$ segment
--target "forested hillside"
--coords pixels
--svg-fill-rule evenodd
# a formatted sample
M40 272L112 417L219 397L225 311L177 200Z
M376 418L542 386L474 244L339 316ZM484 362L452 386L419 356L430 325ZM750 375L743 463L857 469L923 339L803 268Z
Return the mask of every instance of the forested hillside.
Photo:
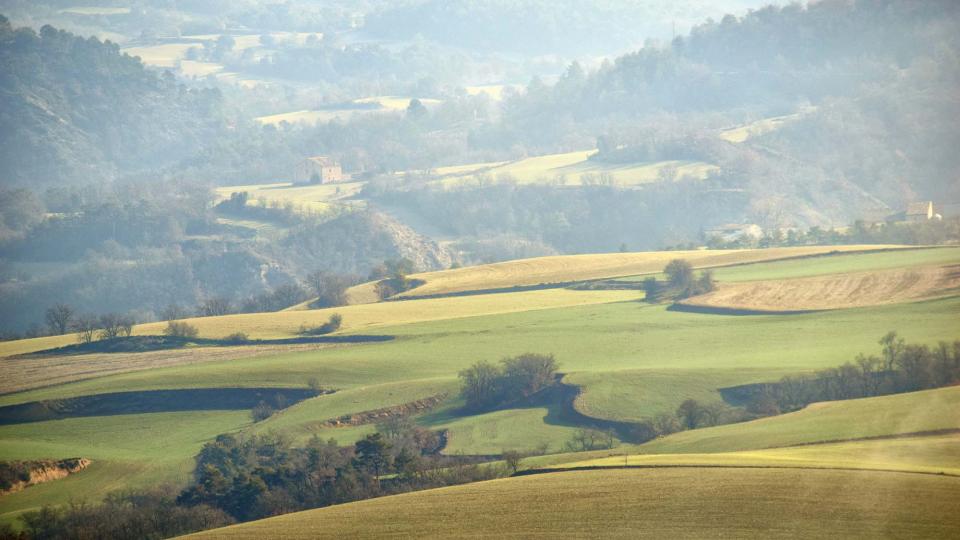
M109 179L120 173L168 166L194 152L202 142L215 139L225 124L219 112L221 101L219 91L212 89L191 90L177 83L170 74L163 75L148 70L137 60L121 54L117 45L83 38L46 26L37 33L27 28L13 29L8 20L0 16L0 122L4 127L0 134L0 179L5 184L14 183L40 185L98 178Z

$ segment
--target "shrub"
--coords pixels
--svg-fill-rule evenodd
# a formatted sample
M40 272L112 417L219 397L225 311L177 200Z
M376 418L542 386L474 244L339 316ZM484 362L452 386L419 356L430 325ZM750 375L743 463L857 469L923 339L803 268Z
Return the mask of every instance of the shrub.
M338 330L342 324L342 315L335 313L332 314L327 322L317 327L311 327L301 326L299 333L303 335L323 335L332 333Z
M245 343L249 341L249 337L246 333L242 332L236 332L224 337L222 341L229 343L233 343L237 344L241 343Z
M275 410L272 406L263 401L262 401L251 410L251 416L254 422L259 422L265 420L271 416L272 416Z
M164 331L164 334L171 337L190 338L196 338L198 334L198 329L194 326L188 323L180 321L169 321L167 326Z

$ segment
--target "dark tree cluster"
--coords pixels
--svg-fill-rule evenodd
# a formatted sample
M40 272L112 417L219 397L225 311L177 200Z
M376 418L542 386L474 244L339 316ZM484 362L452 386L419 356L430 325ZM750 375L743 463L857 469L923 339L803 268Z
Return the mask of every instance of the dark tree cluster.
M78 540L100 538L123 540L156 540L178 536L202 530L221 527L234 523L234 519L221 510L206 505L184 506L176 503L176 491L170 488L159 488L150 490L136 490L111 494L100 504L72 503L63 507L45 506L39 510L28 511L21 516L22 530L15 532L10 525L0 525L0 540Z
M351 447L340 447L333 441L311 440L304 448L293 448L285 440L272 436L241 438L231 435L221 435L214 441L206 444L198 456L193 484L183 491L177 499L178 504L187 508L204 505L221 510L237 520L242 521L412 490L491 478L505 473L501 468L470 465L456 459L433 455L439 450L438 436L401 419L380 424L377 432L364 438Z
M497 365L484 361L478 362L459 373L461 384L460 396L465 400L465 408L474 411L488 410L522 400L554 384L556 380L558 365L553 355L527 353L516 357L506 358Z
M652 303L661 302L667 300L678 300L706 293L715 290L715 284L711 270L702 270L699 276L695 276L693 267L688 261L681 259L674 259L667 264L663 271L666 281L660 281L653 277L646 278L643 282L643 286L645 293L645 300Z

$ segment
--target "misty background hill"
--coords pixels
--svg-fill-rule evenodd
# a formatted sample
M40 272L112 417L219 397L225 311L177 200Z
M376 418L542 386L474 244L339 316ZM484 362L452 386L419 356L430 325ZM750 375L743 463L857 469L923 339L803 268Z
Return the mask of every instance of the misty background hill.
M960 114L960 6L950 1L833 1L763 7L765 2L582 2L292 1L283 3L174 1L103 2L96 8L69 1L4 2L0 34L0 330L19 333L41 323L45 308L62 301L92 313L131 312L139 320L156 320L171 302L191 311L211 298L226 298L237 310L279 309L311 295L300 283L317 269L365 279L385 261L406 258L421 270L547 254L650 249L703 243L705 232L727 224L755 225L766 231L840 227L903 210L911 202L930 200L944 209L960 201L960 139L955 126ZM330 156L352 178L312 206L266 195L261 204L227 197L249 185L291 182L295 164L307 156ZM524 178L528 158L560 156ZM572 166L561 161L576 151L588 153ZM642 182L624 171L645 170Z

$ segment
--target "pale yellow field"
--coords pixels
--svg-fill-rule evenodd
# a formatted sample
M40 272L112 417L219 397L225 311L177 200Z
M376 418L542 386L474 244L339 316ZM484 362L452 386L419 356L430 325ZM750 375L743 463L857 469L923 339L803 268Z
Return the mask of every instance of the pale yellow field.
M779 311L835 309L906 302L935 298L955 294L960 290L960 265L944 265L874 271L793 279L721 284L717 290L682 301L685 305L766 311L775 312Z
M284 122L291 124L303 124L314 125L318 123L324 123L339 119L345 121L358 114L365 114L373 111L363 110L303 110L263 116L254 119L261 124L278 126Z
M218 200L228 199L231 193L238 192L249 192L250 200L249 204L261 204L256 201L276 201L284 203L288 202L320 212L326 211L330 204L356 195L363 188L364 182L351 182L328 184L294 185L292 182L280 183L245 185L220 187L216 189ZM350 201L359 205L361 201Z
M540 290L505 294L483 295L369 304L305 311L288 311L186 319L189 323L198 327L200 337L219 338L237 332L246 332L250 338L269 339L295 337L301 325L315 326L327 321L334 312L343 316L342 332L356 332L386 326L428 321L605 303L639 299L643 294L636 291L596 291ZM0 343L0 357L22 354L76 343L76 334L4 342ZM157 335L162 333L167 323L157 322L134 326L134 335Z
M329 122L333 120L349 121L353 116L401 111L406 109L411 99L407 97L387 96L381 96L357 99L353 102L357 104L364 104L375 103L379 104L380 108L365 109L361 108L354 109L304 110L261 116L254 119L261 124L279 125L284 122L295 124L299 123L312 125ZM441 100L422 98L421 102L427 107L439 104Z
M191 77L204 77L222 72L225 67L221 64L208 62L204 62L185 60L180 60L180 71L183 75Z
M798 113L762 119L740 126L728 128L721 131L720 138L732 143L741 143L753 137L774 131L781 128L784 124L797 119L806 114L815 111L817 107L811 106L803 107Z
M116 15L129 14L131 10L129 7L113 7L91 6L78 6L74 7L62 9L61 8L60 13L85 15L97 16L95 15Z
M596 149L566 153L532 157L510 162L492 163L478 163L437 169L437 174L441 176L439 182L448 186L478 181L467 174L485 173L497 179L502 175L509 175L515 181L521 184L557 182L561 177L563 185L583 185L581 175L592 175L599 180L600 174L610 174L615 184L624 186L644 184L658 180L663 170L675 170L676 178L690 177L702 179L718 167L703 162L685 161L668 161L617 165L588 161L589 157L596 153Z
M371 97L355 99L354 102L360 104L373 103L377 103L383 108L395 111L399 111L406 110L410 102L414 98L399 96L375 96ZM422 104L428 107L440 104L441 100L428 98L419 98Z
M499 101L503 99L504 90L508 88L518 88L520 85L491 84L493 85L483 85L469 86L465 88L467 94L473 96L481 94L485 94L495 101Z
M295 43L302 46L310 35L316 35L318 39L322 39L323 33L293 32L272 32L268 34L278 43ZM262 34L245 34L243 35L230 35L234 40L234 45L233 50L243 50L251 48L257 48L262 46L260 39ZM185 39L200 41L216 41L223 34L203 34L201 35L194 35L184 36Z
M138 47L133 47L121 49L122 52L132 56L140 57L142 62L145 64L157 67L176 68L178 61L183 59L187 51L192 47L202 47L202 43L198 42L190 43L174 43L158 45Z
M960 433L940 435L884 439L810 445L760 450L701 454L670 454L630 455L630 449L624 451L625 456L614 456L562 464L556 466L565 468L590 466L617 467L625 465L658 466L670 465L695 466L761 466L820 468L842 468L911 471L960 475Z
M714 267L836 252L853 252L867 250L904 248L904 246L862 245L842 246L812 246L781 248L737 250L705 250L593 254L543 257L526 259L433 272L414 274L411 278L425 280L425 284L405 293L406 297L532 285L618 277L660 272L669 260L686 259L698 268ZM373 283L357 285L349 291L357 299L370 299Z

